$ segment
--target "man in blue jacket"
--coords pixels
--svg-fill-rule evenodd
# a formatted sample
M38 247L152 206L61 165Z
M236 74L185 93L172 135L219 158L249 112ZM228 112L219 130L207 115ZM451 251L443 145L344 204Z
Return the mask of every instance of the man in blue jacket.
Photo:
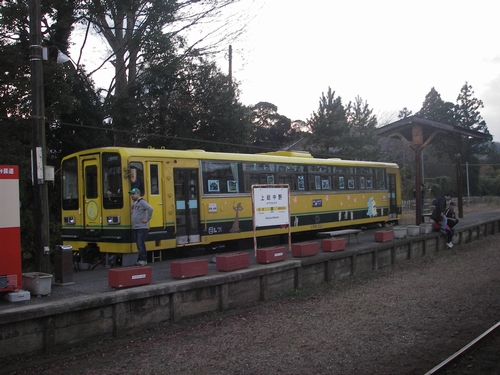
M147 254L145 242L149 229L149 225L148 223L152 217L153 209L141 196L141 192L138 188L134 188L128 193L133 201L131 208L131 215L132 227L134 231L139 256L138 257L137 265L143 266L147 265Z

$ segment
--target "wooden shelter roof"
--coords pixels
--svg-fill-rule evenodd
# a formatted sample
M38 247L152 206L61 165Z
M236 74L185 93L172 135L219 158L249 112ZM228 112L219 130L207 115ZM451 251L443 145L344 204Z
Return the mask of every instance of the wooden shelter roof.
M467 129L460 126L442 123L415 116L410 116L400 120L381 127L376 130L376 135L387 137L399 137L398 133L408 140L412 140L412 129L413 125L422 125L423 139L427 139L434 134L434 140L441 140L459 137L467 137L483 139L486 141L492 141L492 136L491 135L472 130Z

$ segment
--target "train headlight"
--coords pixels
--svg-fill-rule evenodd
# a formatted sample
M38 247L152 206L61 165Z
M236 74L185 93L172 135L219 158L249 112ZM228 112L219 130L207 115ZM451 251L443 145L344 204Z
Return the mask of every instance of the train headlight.
M120 216L107 216L107 224L110 225L119 225L121 221L120 218Z
M75 225L76 221L74 216L65 216L64 219L64 224L67 225Z

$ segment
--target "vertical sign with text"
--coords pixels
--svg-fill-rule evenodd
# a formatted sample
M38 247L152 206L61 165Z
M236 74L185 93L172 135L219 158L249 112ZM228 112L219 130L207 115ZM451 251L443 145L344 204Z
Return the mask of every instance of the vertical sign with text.
M256 227L277 226L289 225L289 189L288 185L258 185L253 187L254 217L255 225Z

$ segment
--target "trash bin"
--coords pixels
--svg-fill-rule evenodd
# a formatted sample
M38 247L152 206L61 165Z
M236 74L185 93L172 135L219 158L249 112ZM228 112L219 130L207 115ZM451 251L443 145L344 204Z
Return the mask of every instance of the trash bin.
M68 245L57 245L55 251L55 283L59 285L69 285L74 284L73 279L73 251L72 246Z

